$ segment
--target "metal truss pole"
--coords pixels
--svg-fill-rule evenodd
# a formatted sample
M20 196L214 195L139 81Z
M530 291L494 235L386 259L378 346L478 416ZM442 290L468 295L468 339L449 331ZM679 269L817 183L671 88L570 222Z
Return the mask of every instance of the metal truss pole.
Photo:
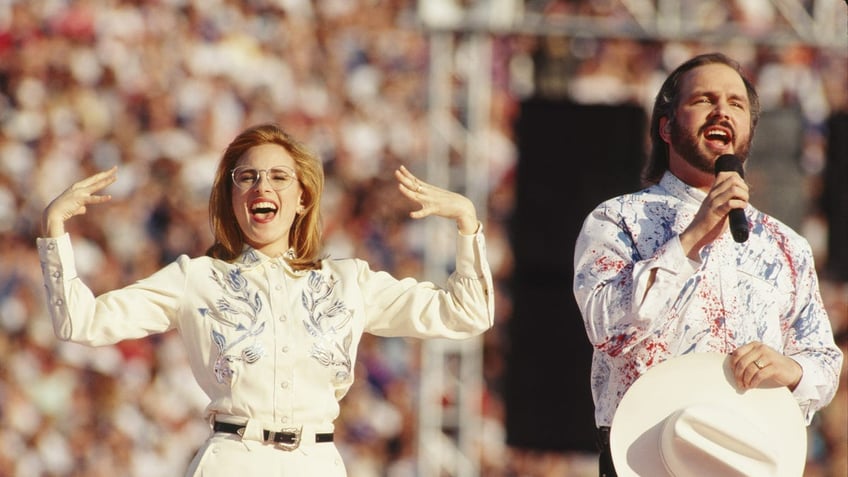
M429 114L428 181L462 192L475 204L481 221L485 221L488 170L482 136L489 126L490 102L491 41L486 33L464 34L443 31L430 33ZM481 409L484 386L482 375L482 338L477 337L461 341L431 340L423 341L419 412L419 475L423 477L436 476L474 477L480 474L479 447L482 429ZM445 279L453 260L454 250L429 246L425 258L426 275L435 281ZM454 224L430 220L427 224L428 244L437 244L455 232Z
M753 31L737 20L730 17L719 26L704 26L704 19L714 14L719 16L726 15L731 3L724 0L617 0L619 14L616 18L575 15L547 17L543 12L524 12L522 18L507 27L491 28L484 23L466 20L452 27L458 31L488 31L499 34L554 35L582 38L628 38L641 40L722 43L732 40L746 41L752 44L778 46L800 44L816 48L845 52L848 27L846 20L846 5L844 0L762 0L763 5L771 9L774 15L774 23L769 29ZM470 3L485 3L486 0L474 0Z

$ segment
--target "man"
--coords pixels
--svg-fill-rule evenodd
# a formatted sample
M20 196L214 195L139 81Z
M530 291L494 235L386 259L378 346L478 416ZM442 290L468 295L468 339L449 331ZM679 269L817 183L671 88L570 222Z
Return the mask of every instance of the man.
M608 200L596 208L586 219L576 244L574 290L594 352L591 380L597 425L603 443L621 398L632 383L654 365L676 356L692 352L719 352L731 355L730 363L737 385L743 389L776 385L790 388L808 424L815 412L833 399L843 356L834 343L831 327L821 299L809 243L785 225L748 204L748 186L737 172L714 172L716 158L732 153L745 163L759 114L758 96L736 62L719 53L694 57L672 72L657 95L651 121L652 152L645 174L647 189ZM743 209L750 226L750 238L741 244L734 241L728 228L728 213L733 209ZM601 475L616 476L607 446L601 453Z

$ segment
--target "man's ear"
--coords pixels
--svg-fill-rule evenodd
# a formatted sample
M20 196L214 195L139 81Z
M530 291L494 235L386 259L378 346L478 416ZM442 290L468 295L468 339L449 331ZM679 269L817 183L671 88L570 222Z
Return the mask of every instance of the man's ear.
M670 145L670 135L671 123L666 115L659 119L659 128L658 132L663 141Z

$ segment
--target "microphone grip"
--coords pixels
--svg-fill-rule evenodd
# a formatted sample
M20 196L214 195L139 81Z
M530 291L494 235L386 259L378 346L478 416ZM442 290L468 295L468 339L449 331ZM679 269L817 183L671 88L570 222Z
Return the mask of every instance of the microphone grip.
M749 231L749 225L743 209L732 209L728 215L731 234L737 243L743 243L748 239Z
M743 209L732 209L728 215L729 225L734 240L738 243L743 243L748 239L749 231L749 225ZM734 171L744 178L744 172L741 161L737 156L730 154L721 155L716 161L715 166L715 170L716 176L719 172L726 171Z

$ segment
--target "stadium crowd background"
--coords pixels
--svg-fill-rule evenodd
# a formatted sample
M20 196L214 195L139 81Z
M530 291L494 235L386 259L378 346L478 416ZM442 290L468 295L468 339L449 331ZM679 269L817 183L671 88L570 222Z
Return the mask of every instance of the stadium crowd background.
M81 273L96 293L118 287L159 268L180 254L201 255L210 242L207 208L208 191L220 153L239 130L253 123L275 120L319 152L326 164L325 230L330 255L357 256L398 275L421 275L423 246L419 226L407 220L408 204L398 199L390 173L399 162L422 171L427 145L427 36L416 23L413 0L19 0L0 0L0 358L0 476L179 476L210 429L200 417L206 401L192 379L177 336L172 333L95 350L56 341L44 303L40 267L34 246L44 205L72 182L95 171L119 164L119 181L110 188L114 201L68 223ZM551 460L505 449L499 373L503 370L504 323L511 317L505 284L510 272L510 252L504 224L510 215L516 153L511 132L520 100L532 91L527 62L545 41L531 36L507 35L496 39L491 128L487 133L491 156L486 227L491 261L499 284L497 325L486 337L486 438L481 440L485 476L545 475L537 466ZM361 348L357 383L343 403L337 438L352 477L414 475L418 346L412 341L365 338ZM820 269L827 260L827 224L818 201L826 158L826 123L831 114L848 109L848 72L845 52L797 46L777 48L736 43L722 47L754 74L766 109L797 105L805 123L801 169L803 176L803 216L799 227L815 248ZM561 84L563 93L580 102L631 102L649 106L663 76L680 61L710 45L617 40L583 40L566 51L573 68ZM812 425L807 476L847 476L846 385L844 372L839 396ZM761 32L782 19L765 2L724 2L723 17L703 21L740 21ZM843 351L848 323L848 284L823 277L822 290ZM613 15L614 1L528 2L555 14Z

